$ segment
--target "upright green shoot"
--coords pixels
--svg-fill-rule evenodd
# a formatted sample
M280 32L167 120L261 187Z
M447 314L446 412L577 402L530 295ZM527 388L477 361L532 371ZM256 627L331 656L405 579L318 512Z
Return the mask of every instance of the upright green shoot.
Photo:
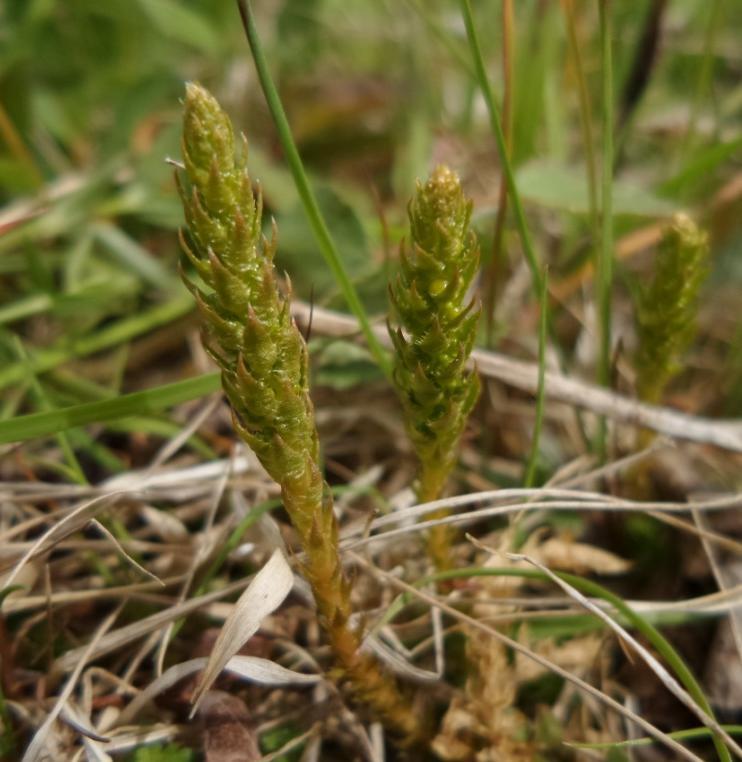
M365 704L407 743L419 738L421 724L392 677L383 672L376 660L360 652L361 634L350 626L350 584L342 568L332 496L320 470L319 442L309 387L308 351L304 340L291 316L288 296L279 291L273 261L276 245L275 227L271 241L262 238L262 198L254 194L246 166L246 141L236 154L232 126L216 101L205 89L190 83L186 91L183 142L186 182L180 184L189 241L183 240L184 255L204 284L200 286L183 277L199 308L204 346L221 371L222 386L232 406L235 429L280 486L283 503L306 554L302 569L312 588L320 619L328 635L342 679L348 683L357 699Z
M686 215L678 213L665 231L659 246L653 278L647 288L640 290L636 306L636 323L639 342L635 360L637 375L637 395L644 401L652 403L659 402L666 385L682 367L680 361L695 337L699 292L707 272L708 236Z
M424 185L420 183L409 207L411 241L402 249L400 274L389 290L396 327L389 326L395 350L394 382L403 405L407 429L420 461L417 497L420 502L432 501L439 497L455 464L460 439L479 393L478 376L465 368L475 340L480 310L467 296L479 264L479 247L475 236L469 228L472 204L465 196L457 176L445 166L438 166ZM450 530L447 526L431 529L429 544L432 558L440 569L449 566Z

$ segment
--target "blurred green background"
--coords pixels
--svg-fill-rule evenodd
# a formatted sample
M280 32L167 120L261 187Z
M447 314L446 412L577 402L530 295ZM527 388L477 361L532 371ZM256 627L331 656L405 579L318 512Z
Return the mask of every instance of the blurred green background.
M177 276L177 229L183 219L168 158L179 158L180 100L185 80L196 79L211 88L249 139L251 175L263 185L267 213L279 223L279 264L291 274L298 297L344 308L304 216L258 84L235 5L228 0L6 0L0 7L0 372L4 416L109 396L193 373L185 360L162 368L152 352L147 361L132 359L129 342L181 320L191 308ZM440 160L457 169L475 203L475 218L487 267L500 182L499 161L472 68L457 2L414 0L270 0L255 3L265 47L297 141L344 261L372 314L386 309L385 283L406 224L405 207L416 181ZM742 266L739 256L742 87L742 4L720 0L639 0L613 4L616 110L615 220L617 237L646 228L677 209L689 209L712 231L714 271L710 284L722 305L736 298ZM519 0L515 5L511 133L513 162L540 258L552 267L552 282L567 309L582 309L580 291L568 288L590 256L594 245L577 83L561 4L555 0ZM596 3L576 2L575 26L592 122L594 155L600 148L600 59ZM709 408L739 413L742 336L728 310L708 340L723 370L722 399L710 401ZM501 3L476 2L474 10L495 92L503 96ZM520 245L508 217L495 288L501 295L522 262ZM533 356L536 324L504 320L496 336ZM635 258L625 269L619 252L617 293L634 288ZM658 13L662 30L655 52L641 47ZM78 370L64 366L71 357L100 357L105 361ZM569 356L575 327L561 329ZM632 100L632 88L645 72L646 87ZM178 347L165 343L161 356L178 356Z

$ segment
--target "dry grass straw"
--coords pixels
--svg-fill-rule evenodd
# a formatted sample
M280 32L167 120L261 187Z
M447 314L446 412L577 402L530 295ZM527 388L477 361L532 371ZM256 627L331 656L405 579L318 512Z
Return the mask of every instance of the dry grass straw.
M166 609L98 636L86 645L70 649L55 661L53 674L85 675L85 664L109 658L154 633L159 641L167 625L243 590L250 580L239 580L213 592L178 602L177 587L192 573L188 565L173 575L173 567L164 566L159 574L166 588L152 581L119 586L112 589L90 587L64 591L65 579L56 579L51 596L18 593L4 602L5 611L27 616L49 605L54 610L86 599L94 602L121 601L137 595L158 594ZM481 491L440 501L458 513L443 520L469 526L490 516L570 510L652 512L674 515L694 509L705 515L742 504L740 495L724 495L691 503L647 502L624 500L595 491L554 487L550 488ZM141 497L154 495L170 504L175 515L192 505L200 505L195 515L205 522L211 509L209 498L226 478L225 492L241 487L247 477L256 496L270 484L249 458L204 466L192 463L162 464L159 475L129 473L127 489L120 491L125 498L130 522L151 504ZM58 509L25 525L30 532L46 523L48 532L28 546L23 534L14 534L5 549L21 544L26 556L14 551L17 572L21 563L36 564L60 547L90 520L89 501L77 503L79 491L68 492L64 486L39 483L30 491L28 485L5 485L6 499L16 503L20 515L33 507L25 498L57 500ZM386 573L383 560L395 543L422 535L428 524L418 521L437 509L441 503L411 506L377 518L365 527L359 524L344 536L347 547L356 549L365 544L368 556L362 559L349 550L344 552L346 559L387 586L412 593L409 585ZM537 598L523 611L523 599L497 600L497 604L518 606L518 610L476 620L457 611L458 603L415 591L416 599L427 606L440 608L452 621L478 630L488 637L498 637L488 621L506 622L546 615L556 605L558 614L575 610L562 601ZM709 614L733 610L742 598L741 586L687 601L654 601L632 602L632 606L647 613L678 612ZM394 649L394 641L385 640L399 671L412 677L425 653L423 645L411 653ZM104 535L101 540L76 539L78 553L88 547L113 559L120 557L114 541ZM177 548L161 540L146 545L153 552L158 546L163 560ZM112 496L101 484L94 499L103 502ZM128 737L116 731L110 743L114 749ZM590 483L591 472L570 479ZM44 552L29 559L27 553L33 547ZM188 540L195 550L201 539L192 535ZM674 747L681 758L698 758ZM622 712L604 696L595 698ZM421 670L419 679L431 679L428 670ZM228 520L230 516L217 516L217 523ZM70 692L74 693L76 683L68 682ZM542 659L541 663L550 670L553 665ZM99 586L92 575L88 584ZM151 568L160 568L157 558ZM637 722L631 713L623 714Z
M226 499L237 489L250 507L276 491L254 458L236 453L235 458L205 464L181 453L182 436L159 461L157 470L147 469L91 486L6 481L2 487L4 503L13 521L0 526L6 568L19 579L28 567L42 581L45 563L52 571L50 593L29 577L33 589L17 591L3 602L3 613L23 618L25 627L48 611L55 614L87 600L97 611L108 611L125 600L153 600L162 610L95 635L95 618L84 624L89 643L69 646L54 662L48 693L58 701L67 686L59 711L72 718L77 730L66 721L53 738L72 754L86 731L112 738L109 744L87 739L109 753L149 740L177 738L179 725L148 726L140 703L125 718L137 723L133 730L106 719L99 710L88 715L75 709L86 679L94 696L107 696L110 684L91 663L106 664L121 687L115 689L125 705L157 678L141 655L128 659L143 641L156 649L170 624L239 594L250 580L224 581L223 587L195 597L184 586L209 560L204 532L212 516L215 530L223 532L234 526L237 518L227 509L213 513L215 496L223 488ZM379 633L386 664L407 679L436 685L429 655L436 639L463 625L515 649L492 626L577 612L574 598L514 595L490 602L513 610L494 609L485 599L475 599L455 590L445 598L416 590L390 570L396 559L420 548L419 537L432 525L424 520L443 505L455 513L439 521L472 527L491 517L523 514L523 521L563 511L658 515L676 521L678 530L699 536L729 552L740 554L740 543L702 519L742 505L740 494L722 494L684 502L625 500L589 487L633 464L628 458L596 469L565 471L561 484L533 490L511 489L480 490L424 505L408 505L366 522L352 499L341 500L343 560L356 568L360 616L371 622L380 614L378 598L367 594L369 577L381 583L383 597L396 590L406 591L417 600L418 634L410 651L398 645L407 625L385 624ZM742 599L742 586L738 585L709 595L675 601L629 601L631 607L649 616L670 613L705 616L736 611ZM648 723L581 679L519 643L523 653L572 683L651 735ZM336 427L332 408L321 411L327 429L346 432L338 440L346 449L366 419L362 407L339 410ZM120 519L134 530L130 539L79 534L115 502ZM80 562L87 550L139 581L108 587L95 568ZM410 474L401 458L391 457L380 489L404 484ZM29 728L42 726L46 715L27 711L33 703L11 699L12 708ZM165 586L146 578L121 556L121 548L141 564L136 553L148 552L147 569L158 576ZM154 518L164 512L181 525L200 526L173 543L168 522ZM276 547L260 536L248 556L260 564ZM438 608L454 624L434 634L432 610ZM414 581L424 568L409 557L404 566L404 580ZM662 408L649 408L658 421L688 418ZM698 758L673 741L672 753L685 760ZM176 639L170 649L185 665L189 659ZM476 618L458 610L476 602L483 608ZM307 651L322 664L323 650L310 640ZM590 605L612 617L612 611L601 602L590 600ZM698 526L681 518L692 511L702 518ZM264 688L275 697L291 693L288 688ZM305 600L298 595L293 609L307 613ZM228 616L235 604L223 604L218 617ZM279 613L277 621L291 621L292 613ZM669 740L656 732L652 735L667 744ZM314 330L323 323L321 310ZM369 639L366 646L376 648L376 641Z

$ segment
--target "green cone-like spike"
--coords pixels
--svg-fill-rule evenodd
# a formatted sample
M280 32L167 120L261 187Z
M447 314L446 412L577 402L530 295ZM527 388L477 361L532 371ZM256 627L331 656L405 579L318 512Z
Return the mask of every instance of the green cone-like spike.
M235 428L256 454L269 474L281 485L283 502L305 550L304 572L312 586L320 617L327 631L342 677L348 681L357 697L367 702L378 716L410 743L419 734L421 725L408 700L398 690L395 681L381 671L376 661L360 653L360 635L350 628L350 587L345 580L339 555L337 527L330 493L319 469L319 447L313 407L308 390L308 357L305 343L291 316L288 300L279 289L274 270L275 232L270 243L261 235L261 195L254 195L246 167L246 145L237 155L231 123L214 98L199 85L187 85L182 146L186 179L179 183L189 235L184 245L184 264L191 263L204 283L204 289L185 280L199 306L204 346L221 370L223 388L232 406Z
M284 297L278 287L272 261L274 244L266 241L261 234L261 200L254 197L243 154L236 156L232 126L214 98L198 85L188 83L186 91L183 142L182 147L187 179L181 189L193 257L199 262L198 272L210 291L199 293L205 347L221 368L226 393L243 430L248 432L268 473L281 484L287 469L292 473L303 473L318 457L318 444L312 404L308 392L308 364L305 342L292 320ZM277 436L284 444L279 453L272 444ZM322 485L313 485L316 498L321 498Z
M707 271L708 247L707 235L685 214L677 214L666 230L659 246L654 277L648 287L640 292L636 310L636 319L639 344L636 356L638 397L648 402L658 402L668 382L681 368L680 359L695 337L699 292Z
M438 498L455 463L459 441L479 393L478 376L465 368L476 337L479 308L466 298L479 263L479 247L475 236L469 228L472 204L465 196L455 173L443 166L438 166L425 184L419 184L409 207L411 238L408 246L402 248L399 276L390 289L394 326L389 329L395 349L394 381L403 405L408 432L420 460L418 496L422 502ZM446 544L442 534L433 532L433 544ZM434 557L448 553L442 545L437 550L431 546ZM445 565L445 558L436 558L438 565Z

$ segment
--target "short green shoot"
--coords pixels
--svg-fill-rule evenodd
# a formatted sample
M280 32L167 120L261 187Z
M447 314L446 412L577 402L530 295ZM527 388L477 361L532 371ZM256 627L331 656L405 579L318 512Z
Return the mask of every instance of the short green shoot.
M659 402L668 383L682 368L681 359L695 338L699 292L707 272L708 246L707 236L687 215L677 214L666 230L659 247L653 278L648 287L640 292L636 307L636 323L639 342L635 360L637 375L636 388L641 400L652 403Z
M464 194L458 177L446 167L438 166L425 184L420 184L409 208L411 240L402 250L399 276L390 288L394 326L389 328L395 351L394 381L404 409L407 430L420 462L417 496L421 503L439 498L456 461L459 442L480 390L477 374L466 367L475 340L480 311L468 294L479 264L479 248L475 235L469 228L472 205ZM450 529L439 526L430 532L430 552L437 566L447 567L450 548Z

